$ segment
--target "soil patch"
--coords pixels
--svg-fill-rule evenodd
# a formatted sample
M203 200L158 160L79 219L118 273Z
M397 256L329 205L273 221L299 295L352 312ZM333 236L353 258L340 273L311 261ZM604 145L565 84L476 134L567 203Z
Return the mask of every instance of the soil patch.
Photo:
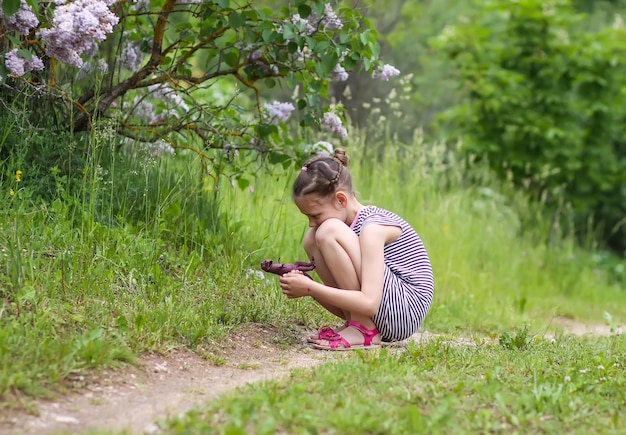
M616 335L626 333L626 326L612 326L605 324L586 324L567 317L556 317L551 323L556 327L562 329L564 333L582 336L590 335L591 336L605 336Z
M224 392L246 384L285 376L295 367L307 368L342 356L335 353L315 351L304 346L281 346L273 342L280 334L265 326L247 325L230 335L218 352L214 353L210 361L193 352L181 350L172 351L167 354L149 354L141 356L137 366L127 366L122 370L107 370L92 379L77 376L69 380L83 385L78 391L55 399L39 401L36 405L38 416L14 411L0 416L0 434L49 434L82 433L90 431L123 432L136 434L157 432L159 420L185 413Z

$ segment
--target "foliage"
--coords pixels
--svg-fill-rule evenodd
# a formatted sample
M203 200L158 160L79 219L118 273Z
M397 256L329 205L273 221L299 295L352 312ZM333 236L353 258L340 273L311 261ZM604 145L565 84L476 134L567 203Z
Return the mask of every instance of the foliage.
M623 97L626 87L623 40L626 32L622 26L583 32L577 27L584 16L575 13L567 1L561 0L547 4L540 0L498 1L492 2L463 22L447 28L437 40L437 45L453 59L467 97L467 103L450 110L446 116L462 133L465 153L487 158L492 168L503 178L509 178L538 197L545 194L554 210L561 205L561 197L572 208L579 229L586 226L591 218L595 221L602 239L619 251L626 249L626 150Z
M152 144L195 152L216 184L221 173L239 174L242 169L234 157L240 152L260 153L271 163L289 163L290 158L308 156L307 141L286 128L285 122L291 111L297 109L299 125L305 129L327 128L333 131L333 126L325 123L329 112L340 117L342 108L329 105L328 94L329 82L340 72L347 73L362 69L376 76L382 69L376 32L355 7L342 7L335 10L322 0L298 0L276 10L251 3L225 0L201 1L155 0L148 2L115 2L111 0L73 0L68 3L3 0L2 7L0 43L0 104L10 112L26 109L36 127L52 124L67 131L89 131L96 119L107 119L121 138L118 146ZM295 98L287 113L278 113L265 105L264 94L278 85L292 87Z

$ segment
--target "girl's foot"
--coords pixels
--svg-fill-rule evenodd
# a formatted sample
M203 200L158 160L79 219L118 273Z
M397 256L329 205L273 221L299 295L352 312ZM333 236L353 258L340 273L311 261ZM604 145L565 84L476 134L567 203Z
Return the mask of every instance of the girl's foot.
M340 351L359 349L371 349L380 347L381 339L380 335L377 329L368 329L359 323L354 321L350 321L346 323L346 327L342 329L340 334L336 334L335 336L316 340L312 347L318 349Z
M312 344L316 344L320 340L326 340L337 337L340 331L344 330L347 326L347 322L343 325L334 329L329 327L324 327L319 329L317 335L312 335L307 338L307 342Z

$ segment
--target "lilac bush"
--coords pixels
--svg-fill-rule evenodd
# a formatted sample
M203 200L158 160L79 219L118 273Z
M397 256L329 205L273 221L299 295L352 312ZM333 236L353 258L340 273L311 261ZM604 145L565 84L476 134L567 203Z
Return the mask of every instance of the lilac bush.
M242 173L236 166L242 155L256 153L270 154L270 163L296 162L307 154L311 137L304 129L315 129L347 139L348 132L337 110L330 110L329 88L332 81L346 81L353 70L364 69L374 77L386 80L400 73L376 58L379 51L376 33L356 9L334 8L331 2L319 0L301 0L278 11L252 6L254 2L179 0L117 2L113 0L57 0L35 3L24 0L0 0L6 13L0 14L0 48L0 85L10 90L2 98L11 98L49 91L54 118L65 122L68 130L78 132L92 130L100 118L113 123L120 143L157 144L195 153L203 160L206 170L215 174L227 174L227 169L213 167L225 153L234 173ZM270 90L277 86L293 88L292 101L275 101ZM33 109L33 117L45 123L51 117Z

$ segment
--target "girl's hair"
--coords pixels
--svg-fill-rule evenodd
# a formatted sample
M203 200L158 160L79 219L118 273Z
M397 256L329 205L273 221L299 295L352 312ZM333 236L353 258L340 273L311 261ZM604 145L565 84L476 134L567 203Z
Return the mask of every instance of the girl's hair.
M349 158L343 148L337 148L334 152L334 156L321 156L315 157L307 161L303 166L293 185L293 196L294 198L313 193L325 197L331 196L338 190L346 190L350 193L353 193L352 177L347 167L349 162Z

